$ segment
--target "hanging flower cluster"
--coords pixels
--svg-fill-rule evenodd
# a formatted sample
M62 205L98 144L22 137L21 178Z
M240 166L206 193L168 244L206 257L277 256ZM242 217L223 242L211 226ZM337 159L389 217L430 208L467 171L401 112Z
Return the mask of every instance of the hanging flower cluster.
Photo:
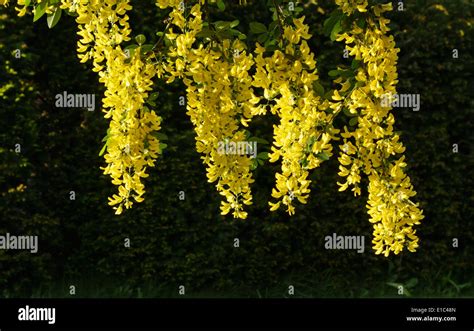
M256 48L256 72L253 85L258 88L262 88L264 97L270 105L268 110L280 118L280 123L274 126L274 140L270 155L270 162L275 162L281 158L281 172L276 174L276 186L272 192L272 197L278 200L274 203L270 202L271 210L277 210L281 204L285 205L289 214L294 214L294 208L293 202L295 198L301 203L306 203L310 190L309 171L317 167L332 155L332 146L330 142L338 131L332 125L332 116L328 110L329 102L316 94L313 88L314 83L318 81L318 77L314 55L310 50L306 40L310 38L309 27L304 22L304 17L297 19L293 19L293 25L285 25L278 49L270 56L265 56L265 48L258 44ZM266 108L259 111L259 115L266 112Z
M254 64L252 55L247 53L245 46L238 38L213 39L207 43L195 43L196 37L203 27L201 5L196 3L189 11L189 19L185 19L184 14L188 9L183 7L181 1L169 1L159 0L158 5L162 8L169 6L174 7L170 15L173 26L167 36L173 43L169 50L164 68L169 75L168 81L172 81L177 77L182 78L186 86L187 98L187 112L196 130L196 147L207 167L208 182L217 182L216 188L225 199L221 204L221 213L225 215L232 211L233 217L245 219L248 215L244 210L244 205L250 205L252 200L250 185L253 181L251 169L252 159L256 152L255 146L248 144L245 130L260 99L253 94L252 79L248 72ZM245 146L240 151L236 146Z
M106 141L107 152L104 157L107 164L103 173L112 176L112 183L118 186L118 193L109 198L109 204L113 206L117 214L121 213L124 207L129 208L136 202L143 202L144 186L142 178L147 177L146 168L153 165L160 152L160 144L154 133L160 129L161 118L153 111L143 106L152 88L152 79L156 74L154 65L145 61L141 58L140 49L134 51L132 57L119 46L124 41L130 40L130 29L127 12L132 8L127 0L82 0L78 1L62 0L61 8L77 13L76 21L79 28L78 34L81 38L78 43L78 55L82 62L92 61L94 71L98 72L100 80L106 88L103 104L105 117L110 119L110 124Z
M338 7L337 15L328 19L334 26L330 37L344 42L346 52L354 58L353 64L346 72L334 81L341 86L331 93L332 100L327 100L321 92L314 53L308 47L309 27L303 19L290 14L274 2L274 27L279 27L278 39L269 43L257 42L254 54L248 52L243 35L235 28L240 22L203 21L203 10L207 11L210 0L155 0L158 8L170 10L167 28L163 36L166 45L143 52L140 45L131 55L120 46L132 38L127 13L131 9L130 0L17 0L19 15L24 15L31 7L36 20L46 12L54 23L58 7L76 13L79 32L78 52L81 62L90 61L106 88L103 104L105 115L111 121L107 136L104 173L110 175L118 190L109 200L117 214L143 200L144 188L142 178L147 177L146 168L153 166L161 150L156 133L160 128L161 117L144 105L150 93L155 75L169 83L179 78L186 85L187 111L196 131L196 147L206 167L208 181L215 184L218 191L224 198L220 206L222 215L231 213L236 218L246 219L245 205L251 205L252 166L256 152L245 129L255 116L271 113L280 120L274 127L274 139L269 156L271 162L282 161L271 196L276 200L269 203L272 211L284 206L291 216L295 213L295 200L306 204L310 191L309 173L333 155L332 141L342 140L339 157L340 192L350 188L355 196L362 194L360 184L364 174L368 180L368 213L374 228L373 244L376 254L398 254L405 248L415 252L419 240L413 227L424 218L419 206L411 200L416 194L405 169L404 147L394 129L395 118L391 112L390 102L396 91L398 50L387 26L389 22L382 14L392 9L391 4L369 6L368 0L334 0ZM351 129L344 127L343 133L334 127L334 120L341 112L352 116ZM260 23L253 26L256 30L268 32L266 26ZM0 0L0 5L8 5L9 0Z
M374 237L373 242L376 253L387 256L393 251L396 255L406 247L413 252L418 246L418 239L413 228L423 218L422 211L410 199L417 194L404 170L406 166L405 157L400 155L405 149L393 127L395 120L391 112L390 100L385 100L396 93L397 75L396 65L398 57L393 36L387 36L389 20L381 14L392 9L391 3L367 8L367 1L337 1L345 14L350 15L356 11L370 13L366 20L366 25L363 29L357 23L353 23L350 31L340 34L336 40L345 42L347 51L360 63L354 78L345 81L341 78L336 81L342 84L341 94L346 92L350 85L355 85L352 91L343 98L336 92L335 100L343 100L350 113L358 115L358 123L355 131L350 131L346 128L342 135L344 139L339 159L340 165L339 175L345 178L345 182L339 184L341 192L351 186L355 195L360 194L359 184L361 179L361 172L368 176L369 181L368 190L369 195L367 209L374 227Z

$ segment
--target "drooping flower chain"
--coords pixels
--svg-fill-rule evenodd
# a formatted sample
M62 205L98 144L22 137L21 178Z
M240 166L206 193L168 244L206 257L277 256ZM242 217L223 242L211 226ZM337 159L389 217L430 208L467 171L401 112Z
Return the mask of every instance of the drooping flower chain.
M277 210L281 204L285 205L289 214L294 214L295 207L292 202L296 199L301 203L306 203L310 190L309 171L316 168L326 159L332 155L332 146L329 142L337 132L332 125L332 118L327 110L330 103L314 93L313 84L319 80L314 56L309 47L306 40L310 38L309 27L304 22L304 17L297 19L293 19L293 25L285 25L280 44L282 50L278 49L270 56L264 56L265 49L258 44L256 48L256 73L254 79L254 86L263 88L264 97L270 105L269 110L280 118L280 123L274 126L274 140L270 155L270 162L275 162L281 158L281 172L276 174L276 186L272 191L272 197L278 200L274 203L270 202L271 210ZM259 114L266 114L266 108L260 108Z
M360 64L355 77L357 86L344 98L336 92L335 100L343 100L351 113L358 115L358 124L356 130L351 132L346 128L342 136L344 140L341 148L339 174L347 180L343 183L339 183L341 192L352 185L355 196L360 194L359 184L361 179L361 172L368 176L369 181L368 190L369 195L367 206L371 221L374 225L373 242L376 253L387 256L392 252L396 254L400 253L404 247L413 252L418 246L418 239L412 226L419 224L423 216L418 204L413 203L410 199L416 195L409 178L403 170L406 166L405 157L400 155L406 150L393 129L395 120L388 102L383 99L396 94L398 50L395 46L394 37L387 34L389 20L383 17L382 13L392 9L392 4L378 5L368 8L367 1L352 1L350 6L348 2L336 0L345 14L350 15L356 11L374 14L367 17L365 29L353 23L351 31L339 35L337 40L345 42L347 50ZM347 88L348 83L339 78L338 82Z
M232 211L233 217L245 219L247 215L243 205L250 205L252 201L250 185L253 181L251 169L251 155L226 152L221 146L247 142L244 128L252 118L254 105L259 102L252 89L252 78L248 73L254 63L252 55L247 53L245 46L240 40L225 39L221 41L212 41L205 45L194 46L196 35L202 30L202 21L201 2L191 7L189 17L185 20L182 1L170 1L158 0L160 8L172 7L171 20L178 32L174 33L172 29L166 36L174 42L169 50L164 68L170 74L169 83L177 77L182 78L187 88L187 113L195 127L197 151L203 154L202 159L207 167L208 182L217 182L216 187L225 200L221 202L221 213L225 215Z
M156 74L154 66L141 58L140 49L136 50L130 58L119 45L124 41L130 40L130 29L127 12L132 8L127 0L83 0L77 1L63 0L62 7L78 14L77 21L79 28L78 35L82 37L78 44L78 52L81 62L92 61L94 71L98 72L101 81L106 87L105 95L102 101L106 118L110 118L110 125L106 139L107 151L105 155L106 167L102 168L104 172L112 177L112 183L118 186L118 193L109 198L109 205L113 205L118 215L125 208L130 208L134 202L143 202L144 186L142 178L147 177L146 168L154 165L156 159L161 151L159 141L153 134L160 129L161 119L153 110L149 111L143 105L152 87L152 79Z
M339 78L340 90L335 90L332 103L316 95L312 87L318 79L315 61L306 41L310 36L303 18L293 20L293 25L285 25L280 49L273 52L272 56L265 55L266 50L257 45L255 62L240 40L231 40L195 45L197 35L203 27L201 10L202 0L192 7L187 18L182 14L186 9L182 0L156 0L160 8L172 7L171 20L178 33L168 30L167 38L173 42L165 61L156 66L141 58L139 49L130 59L125 54L119 44L130 39L127 11L131 9L128 0L61 0L61 7L78 13L79 35L78 51L81 62L92 60L93 70L99 72L100 80L107 88L103 101L107 119L111 119L108 135L105 173L112 176L114 184L119 185L119 194L109 198L118 213L143 199L144 188L141 178L146 177L145 168L153 165L160 151L159 141L152 134L159 129L161 119L152 111L146 111L143 105L151 88L153 76L166 77L169 83L177 77L183 80L187 88L187 109L196 130L197 147L207 168L208 178L226 199L221 206L222 214L232 212L234 217L247 218L242 205L251 203L250 185L252 181L249 156L221 154L218 149L219 142L238 142L246 138L241 126L246 126L253 116L266 114L267 110L251 87L262 88L269 111L280 118L280 123L274 127L274 141L270 156L271 161L283 160L281 172L276 175L277 183L272 195L278 202L270 203L272 211L285 204L290 215L294 213L293 199L305 204L309 193L309 172L332 155L331 141L338 132L332 125L335 116L344 108L357 117L358 123L355 131L343 130L339 174L347 180L339 184L341 192L351 186L355 195L360 195L361 172L369 178L368 212L374 225L374 248L377 254L399 253L406 247L413 252L418 246L418 239L413 228L423 219L422 210L410 200L416 194L405 171L404 148L393 128L394 118L390 108L382 104L383 98L396 94L397 72L397 50L393 37L388 35L388 20L381 15L391 9L391 4L370 6L367 0L334 0L346 16L367 12L364 29L353 23L350 31L340 34L337 40L345 42L347 52L360 62L352 81ZM28 8L24 0L17 0L19 15L24 15ZM253 79L247 74L255 63L257 68ZM8 5L8 0L0 0L0 5ZM54 6L48 6L45 10L49 14Z

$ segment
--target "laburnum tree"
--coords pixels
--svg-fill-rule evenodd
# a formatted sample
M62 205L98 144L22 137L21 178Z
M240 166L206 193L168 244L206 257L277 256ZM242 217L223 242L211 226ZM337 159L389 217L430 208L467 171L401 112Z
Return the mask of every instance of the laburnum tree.
M105 87L102 109L110 123L102 153L105 159L104 173L111 177L118 190L108 201L118 214L144 200L145 189L143 181L166 145L159 131L162 124L158 109L152 109L158 92L153 90L154 82L160 80L170 83L180 79L186 87L186 109L196 133L196 147L206 167L208 181L215 184L217 190L223 197L220 213L243 219L248 216L244 206L252 204L251 186L255 167L264 159L281 164L268 206L273 211L284 207L290 216L295 213L295 202L306 204L310 193L310 172L332 157L337 146L339 157L340 192L350 188L355 196L361 194L361 180L364 175L368 182L368 213L374 228L373 247L376 254L399 254L405 247L412 252L416 250L419 240L413 227L423 219L422 211L412 199L416 194L405 171L404 147L393 127L395 121L390 104L383 101L396 95L398 50L388 27L389 20L383 15L392 9L392 3L374 0L335 0L336 9L325 19L324 30L333 41L343 43L347 54L353 60L350 67L342 65L330 73L338 89L325 92L319 79L315 54L308 44L312 31L301 12L317 9L315 0L306 4L303 9L297 1L269 0L267 6L272 18L271 24L252 22L247 30L240 26L239 21L212 21L209 12L211 6L226 11L226 3L222 0L156 0L157 10L166 11L165 30L157 32L158 40L153 44L146 44L145 36L138 34L133 40L128 13L133 9L129 0L20 0L16 1L0 0L2 6L14 5L20 16L31 13L35 22L45 15L50 28L55 27L63 11L76 17L78 37L77 51L80 62L89 62ZM218 148L219 142L234 143L260 139L252 136L247 128L252 119L272 114L280 120L274 127L274 138L269 153L260 153L257 160L244 153L221 153ZM349 127L336 128L335 120L341 113L351 118ZM250 44L245 34L249 32L257 36L257 42ZM240 5L253 5L248 1L239 1Z

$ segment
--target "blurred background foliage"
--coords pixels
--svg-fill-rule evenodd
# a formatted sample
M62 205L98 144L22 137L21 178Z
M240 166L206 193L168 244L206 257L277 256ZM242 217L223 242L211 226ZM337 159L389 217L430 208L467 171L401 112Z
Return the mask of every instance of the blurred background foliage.
M417 228L422 243L416 254L407 252L388 258L375 256L370 247L372 229L365 209L366 195L356 199L351 194L337 192L337 159L331 159L313 173L312 194L307 205L299 207L291 219L284 212L270 213L267 205L277 167L269 164L256 168L253 203L247 220L239 221L219 215L219 196L206 179L205 170L195 149L193 128L178 98L186 93L179 82L169 86L157 81L156 88L159 93L156 110L163 118L163 132L169 137L168 146L147 180L146 200L120 216L116 216L106 202L114 187L100 169L104 162L98 155L108 124L99 110L89 112L83 109L63 109L53 106L56 93L96 93L99 101L104 90L89 66L80 64L76 56L76 28L73 17L64 15L56 27L50 30L43 21L32 24L31 17L17 18L12 5L0 12L0 233L39 235L39 253L0 250L0 297L68 297L70 285L75 285L77 296L104 297L176 297L178 285L186 285L187 295L203 297L286 297L288 285L295 285L296 297L374 297L397 296L397 284L405 285L407 296L473 296L474 278L473 173L472 153L473 135L473 2L469 0L419 0L405 2L405 11L391 13L393 33L401 50L399 64L399 93L420 93L422 102L421 110L394 109L398 126L407 149L408 171L427 219ZM317 55L322 84L328 89L332 87L328 72L342 62L342 46L322 34L322 22L334 8L333 1L320 1L318 6L306 4L302 13L310 23L312 32L311 47ZM263 1L248 0L246 6L229 3L224 12L212 10L213 20L240 20L239 30L247 34L250 21L271 22L271 17ZM131 18L133 31L155 41L157 31L162 31L165 12L157 10L152 1L132 1L134 8ZM333 234L366 236L366 252L324 250L324 237ZM271 141L274 118L256 118L251 128L253 134ZM131 248L124 248L124 238L130 238ZM453 238L459 238L459 248L452 248ZM234 238L240 238L240 248L234 248ZM453 153L453 144L459 144L459 153ZM179 200L179 191L185 191L185 200ZM248 39L251 46L256 39L250 33ZM458 50L459 58L453 59L453 48ZM21 58L15 58L14 50L21 50ZM76 199L70 200L70 191L75 191Z

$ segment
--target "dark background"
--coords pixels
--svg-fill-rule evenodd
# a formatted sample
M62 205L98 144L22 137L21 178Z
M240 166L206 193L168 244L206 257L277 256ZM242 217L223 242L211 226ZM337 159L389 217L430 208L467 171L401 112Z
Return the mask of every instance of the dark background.
M168 147L146 181L145 201L118 217L107 204L107 197L116 190L99 168L105 163L98 155L107 129L107 121L96 104L96 110L55 108L54 97L57 93L96 93L99 102L104 90L88 64L80 64L76 54L76 25L73 18L65 15L54 29L48 29L44 18L33 25L31 16L17 18L12 7L0 9L0 233L39 235L39 253L0 250L0 297L69 297L69 285L75 285L78 297L169 297L178 295L178 285L185 285L188 297L282 297L288 295L288 285L295 285L296 297L376 297L397 296L397 284L405 285L407 295L426 297L474 296L472 143L472 118L474 105L473 56L474 3L469 0L406 1L406 11L391 13L393 32L400 50L398 93L421 93L422 110L395 109L396 125L406 146L407 170L426 218L417 228L421 246L416 253L404 252L397 256L376 256L371 249L372 228L365 208L367 194L355 199L350 192L338 192L337 158L333 158L313 173L312 193L307 205L299 206L291 219L284 212L270 213L267 206L277 166L268 164L257 168L253 187L254 201L247 220L236 220L219 214L220 198L213 185L206 182L205 170L195 149L192 125L177 99L186 92L181 84L166 85L157 81L156 90L160 92L155 110L164 118L162 131L169 136ZM313 5L302 12L311 24L311 47L317 55L320 74L324 87L331 88L328 72L342 62L342 46L322 34L322 23L334 6L330 0L319 4L327 13L322 16ZM152 1L131 1L134 8L131 18L134 34L144 33L151 41L156 40L155 32L162 30L165 11L159 11ZM271 22L264 1L248 1L248 7L228 4L225 14L213 10L215 20L240 19L240 30L248 34L248 23L254 21ZM365 253L324 249L324 237L335 232L339 235L366 235ZM251 129L253 134L271 141L271 117L255 119ZM22 59L16 59L11 53L16 49L22 49ZM131 248L124 248L124 238L131 238ZM452 248L452 238L459 238L459 248ZM453 48L459 49L459 59L452 59ZM234 238L240 238L240 248L233 248ZM76 201L69 200L69 191L75 191ZM185 201L179 200L178 191L185 191ZM454 143L459 144L459 153L452 153ZM21 153L15 153L15 144L21 144Z

